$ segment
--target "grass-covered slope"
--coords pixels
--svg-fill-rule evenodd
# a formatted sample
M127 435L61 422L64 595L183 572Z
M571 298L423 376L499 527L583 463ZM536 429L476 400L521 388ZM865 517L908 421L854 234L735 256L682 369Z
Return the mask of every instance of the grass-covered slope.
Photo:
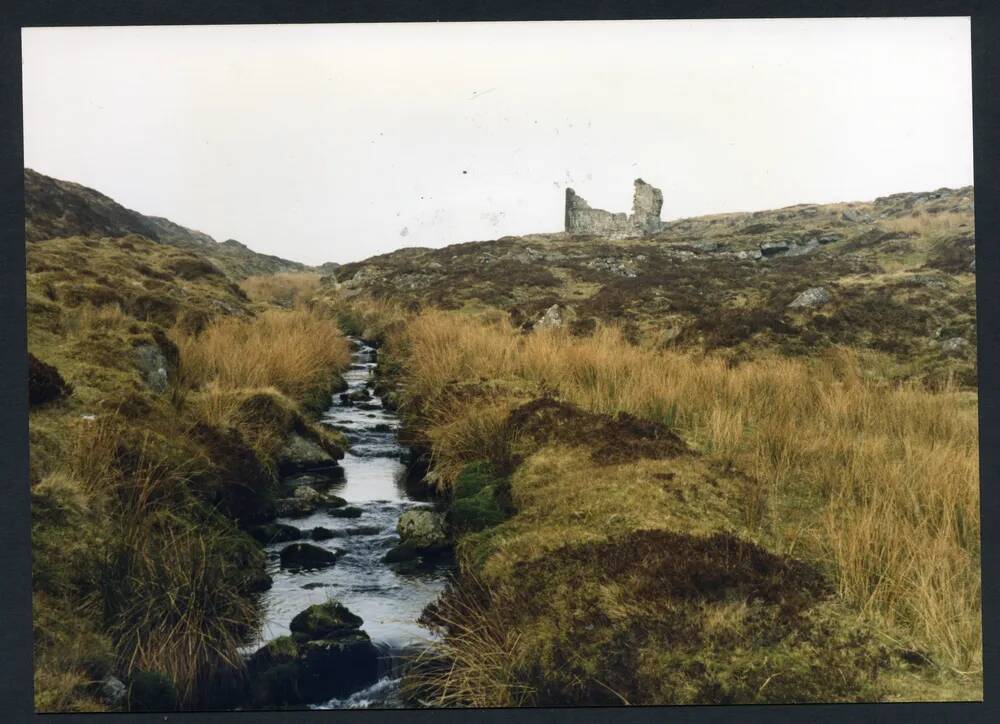
M771 211L718 215L673 221L656 237L621 241L553 234L457 244L437 250L410 248L343 266L333 272L345 295L364 293L412 304L427 304L448 309L502 308L516 325L527 328L539 322L554 304L560 322L576 334L588 334L598 322L617 322L630 340L673 349L718 351L736 362L769 352L806 357L835 344L869 349L882 357L887 376L939 384L950 376L966 386L975 386L975 325L973 195L972 188L894 195L866 203L797 206ZM803 292L821 287L827 297L815 304L793 305Z
M237 241L231 239L220 243L208 235L182 226L165 218L144 215L126 208L99 192L76 183L55 179L25 168L25 228L27 240L36 242L54 238L78 236L93 238L111 237L116 238L133 234L191 251L211 261L236 281L253 275L306 270L306 265L270 255L256 253Z
M426 616L446 633L440 648L409 679L413 700L438 705L473 706L980 699L982 656L976 395L953 387L930 389L916 383L887 384L866 353L840 348L811 357L786 358L769 351L735 366L724 356L633 344L614 326L574 335L567 329L520 330L500 309L476 314L428 309L414 314L388 303L331 296L349 330L381 341L382 390L405 417L410 444L427 452L429 479L445 498L461 564L459 581Z
M344 439L311 423L309 408L329 395L338 373L349 362L348 345L333 321L303 307L282 308L254 299L202 253L132 234L109 238L50 238L27 243L30 473L32 520L36 709L48 711L104 709L115 699L111 675L126 684L127 694L115 708L173 708L203 705L222 672L239 666L238 649L260 625L255 593L267 584L262 550L243 530L274 515L272 498L283 447L293 434L313 440L333 458L342 454Z

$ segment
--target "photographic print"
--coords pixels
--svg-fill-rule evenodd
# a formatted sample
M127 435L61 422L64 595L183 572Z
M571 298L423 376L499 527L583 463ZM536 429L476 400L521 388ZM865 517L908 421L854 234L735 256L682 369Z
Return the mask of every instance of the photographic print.
M983 683L975 255L970 22L966 17L37 27L22 29L34 694L36 712L265 710L982 701Z

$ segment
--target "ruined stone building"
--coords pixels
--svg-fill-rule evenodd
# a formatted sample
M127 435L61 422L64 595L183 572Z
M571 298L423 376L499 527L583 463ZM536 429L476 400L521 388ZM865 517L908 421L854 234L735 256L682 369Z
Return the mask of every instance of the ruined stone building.
M617 238L632 238L645 236L659 231L664 223L660 219L663 199L661 190L645 182L640 178L633 181L635 186L632 213L615 213L593 208L571 188L566 188L565 215L565 232L573 234L591 234Z

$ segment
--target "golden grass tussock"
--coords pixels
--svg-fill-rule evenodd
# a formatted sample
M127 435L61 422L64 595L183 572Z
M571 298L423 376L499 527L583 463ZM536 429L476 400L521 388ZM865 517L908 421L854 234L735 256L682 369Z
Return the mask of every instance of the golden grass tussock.
M982 665L978 455L978 428L975 395L947 387L934 391L910 384L888 384L871 375L863 355L843 348L812 359L762 358L733 367L720 358L632 346L612 327L600 327L591 337L579 338L555 330L523 335L505 321L487 323L458 314L429 310L414 316L397 344L406 359L403 400L418 401L437 460L446 462L438 483L445 484L470 457L482 457L491 436L511 434L498 422L519 396L513 392L506 401L502 390L529 390L536 395L547 392L590 411L611 414L622 412L670 425L708 457L747 474L744 523L784 549L830 566L842 596L867 613L882 618L888 630L903 630L953 671L979 673ZM452 391L464 381L494 384L489 402L475 404Z
M306 303L316 295L321 285L321 274L313 272L287 272L283 273L250 276L238 284L251 300L273 304L282 307L291 308Z
M187 383L196 386L214 384L223 389L263 387L273 386L295 399L305 397L330 378L331 370L346 368L350 355L347 341L340 333L335 323L316 312L304 309L290 310L267 310L250 320L220 319L195 336L176 329L172 335L181 355L182 374Z
M950 211L932 214L923 211L919 211L907 216L880 220L879 225L890 230L925 235L956 230L970 224L970 214L965 212Z

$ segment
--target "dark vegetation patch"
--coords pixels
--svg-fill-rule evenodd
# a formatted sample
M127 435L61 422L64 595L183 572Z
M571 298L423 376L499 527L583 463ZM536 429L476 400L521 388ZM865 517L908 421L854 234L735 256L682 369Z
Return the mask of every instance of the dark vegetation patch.
M816 568L795 559L777 555L728 533L717 533L703 538L664 530L631 532L625 539L565 547L554 554L518 564L514 577L545 589L547 579L565 569L579 566L602 569L610 580L634 578L638 584L631 591L639 597L659 600L668 598L719 602L728 601L758 602L777 606L788 616L796 615L833 591Z
M591 457L598 464L614 464L642 458L670 458L687 452L687 446L674 432L664 425L623 413L615 416L593 413L548 397L542 397L513 409L507 420L508 429L517 432L521 440L530 440L539 446L553 442L592 448Z
M54 366L47 364L36 358L33 354L28 353L28 380L29 406L36 406L49 402L71 393L73 389L63 378Z
M524 693L527 705L717 704L857 701L878 696L878 673L890 663L885 649L829 606L830 587L815 568L724 533L703 537L647 529L603 541L560 548L516 566L510 577L514 585L492 586L465 576L426 611L424 620L451 635L462 635L468 625L479 631L518 630L519 645L505 653L504 685ZM428 664L446 671L450 663L446 655ZM425 681L436 681L432 670Z

